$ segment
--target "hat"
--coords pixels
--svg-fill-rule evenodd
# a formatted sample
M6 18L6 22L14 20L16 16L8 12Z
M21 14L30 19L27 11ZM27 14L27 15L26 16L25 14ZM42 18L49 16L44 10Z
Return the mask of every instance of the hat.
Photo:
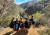
M14 16L13 19L15 18Z

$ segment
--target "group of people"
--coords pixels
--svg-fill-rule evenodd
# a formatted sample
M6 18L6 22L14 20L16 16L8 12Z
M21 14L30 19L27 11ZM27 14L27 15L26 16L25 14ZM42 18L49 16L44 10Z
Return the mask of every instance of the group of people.
M9 26L11 27L9 28L13 28L13 29L18 31L19 33L19 28L26 30L24 31L26 32L29 27L30 29L31 25L34 25L35 24L35 20L34 20L33 16L31 16L30 20L28 15L25 19L25 20L24 22L22 17L21 16L19 21L17 17L15 21L13 20L16 18L13 17Z

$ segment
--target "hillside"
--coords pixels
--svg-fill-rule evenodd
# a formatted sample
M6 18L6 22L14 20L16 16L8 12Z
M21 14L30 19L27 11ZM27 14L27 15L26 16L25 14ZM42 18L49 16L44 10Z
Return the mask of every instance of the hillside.
M40 11L41 13L42 11L44 15L39 18L38 19L36 23L40 23L39 24L35 24L39 26L40 25L46 26L50 28L50 3L49 5Z
M9 0L11 1L7 0L0 0L0 17L11 15L17 15L15 16L19 15L20 12L24 12L24 10L19 6L14 3L14 0ZM3 2L3 3L2 4L2 2Z
M45 13L44 16L43 16L44 18L42 19L42 17L38 18L41 19L41 22L38 20L40 22L41 25L45 24L46 25L47 24L47 26L39 26L38 28L35 27L35 28L32 26L30 27L30 29L28 29L28 33L25 33L24 30L20 30L18 33L17 31L13 31L14 30L8 27L3 29L3 31L0 32L1 35L21 35L22 34L22 35L47 35L47 34L50 35L50 29L48 29L50 25L50 16L47 15L50 15L50 5L47 6L46 8L44 8L42 12L44 11ZM46 17L46 20L45 20ZM49 19L48 18L49 17ZM46 15L46 16L45 15ZM45 16L45 17L44 16ZM45 22L46 21L46 22Z
M41 11L43 9L48 5L50 4L50 0L44 0L40 1L31 6L27 8L25 12L29 15L30 15L37 12L37 11Z
M23 13L24 12L24 9L19 6L17 4L14 3L14 0L0 0L0 27L2 25L2 26L8 26L10 20L11 21L11 18L14 16L14 17L18 17L19 18L20 17L20 13ZM5 24L4 24L5 23ZM7 24L8 23L8 24ZM6 24L7 24L7 25Z
M24 3L20 4L19 6L23 8L23 9L27 9L28 7L33 5L35 3L41 1L39 0L34 0Z
M26 1L26 7L25 6L22 6L22 7L25 7L24 9L19 6L20 6L14 3L14 0L0 0L0 35L50 35L50 0L43 0L35 3L33 2L34 4L32 4L32 1L27 3ZM34 25L31 25L31 27L29 29L28 28L26 32L24 30L23 28L21 29L21 28L19 28L19 32L13 30L14 29L9 27L9 25L13 16L16 18L18 17L18 19L20 18L21 15L23 17L24 16L24 17L26 16L29 15L29 18L31 18L32 14L36 22ZM29 5L29 7L27 8L27 5ZM25 21L25 19L22 20ZM26 10L25 8L27 8ZM30 3L30 4L27 4ZM24 4L25 5L25 3ZM31 6L30 5L31 4ZM15 20L15 19L14 19Z

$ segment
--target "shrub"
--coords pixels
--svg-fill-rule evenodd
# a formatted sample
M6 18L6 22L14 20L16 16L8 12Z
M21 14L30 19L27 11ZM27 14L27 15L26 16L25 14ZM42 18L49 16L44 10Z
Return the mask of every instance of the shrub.
M43 35L50 35L50 28L49 28L47 29L45 30L47 31L40 31L42 32L38 34Z
M47 16L43 16L39 18L38 18L36 22L35 26L44 25L42 26L48 25L46 26L50 27L50 19L49 21L50 18L45 17Z

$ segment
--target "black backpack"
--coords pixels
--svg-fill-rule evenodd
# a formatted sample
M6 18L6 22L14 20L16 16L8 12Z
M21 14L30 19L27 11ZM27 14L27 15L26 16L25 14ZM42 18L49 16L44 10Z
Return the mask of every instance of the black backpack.
M34 19L30 19L31 23L34 24L35 24L35 23Z
M13 22L12 21L9 25L10 28L13 28L14 26Z
M30 27L30 23L26 21L25 22L25 27L29 28Z

